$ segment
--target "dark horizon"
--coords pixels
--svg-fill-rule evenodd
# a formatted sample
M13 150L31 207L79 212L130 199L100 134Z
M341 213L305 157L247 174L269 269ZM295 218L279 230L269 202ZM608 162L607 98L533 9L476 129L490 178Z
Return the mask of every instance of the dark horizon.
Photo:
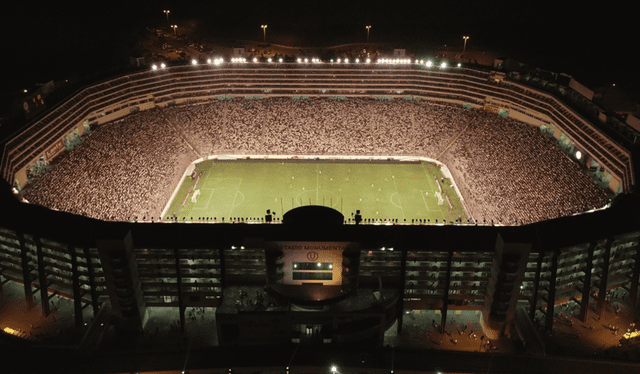
M170 9L170 23L193 25L199 35L213 38L245 39L260 41L262 36L261 24L268 24L267 41L281 40L308 46L323 46L366 41L366 25L371 25L370 42L395 44L412 52L419 47L427 49L463 47L462 35L471 36L466 47L471 50L484 50L511 57L542 69L571 75L592 89L613 84L633 94L639 93L640 78L631 58L633 19L629 11L609 6L569 9L503 1L445 2L432 3L418 2L411 6L398 7L396 3L379 1L341 3L337 1L303 2L293 6L263 2L250 3L192 1L188 2L166 1L160 5L149 0L145 0L130 4L119 2L66 5L62 6L47 4L35 6L25 3L8 4L6 24L10 33L6 38L10 73L5 81L4 91L17 90L64 77L76 72L79 76L125 64L139 49L137 43L147 27L168 27L163 9Z

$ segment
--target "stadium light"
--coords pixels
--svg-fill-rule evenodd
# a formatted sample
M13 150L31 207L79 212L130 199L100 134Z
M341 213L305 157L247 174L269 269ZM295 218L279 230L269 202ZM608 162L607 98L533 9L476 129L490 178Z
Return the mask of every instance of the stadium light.
M447 66L446 62L442 62L440 66L442 69L446 68Z
M164 69L166 66L166 64L165 63L161 63L160 66L160 68Z
M465 53L466 49L466 45L467 41L469 38L469 36L463 36L464 42L463 50L462 53Z
M264 39L264 43L266 43L266 31L267 25L261 25L261 27L263 30Z
M349 63L349 59L347 58L345 58L345 63Z
M172 29L173 27L174 32L174 36L177 36L177 32L176 30L178 26L176 25L171 25Z
M339 57L337 60L337 63L341 63L341 59Z
M429 59L426 63L426 66L429 68L433 66L433 62L430 60Z
M366 26L367 32L367 43L369 43L369 35L371 26L369 25Z
M168 25L170 26L169 20L168 16L169 17L170 10L163 10L163 11L166 15Z
M192 59L192 65L197 65L198 63L196 59Z
M158 68L158 66L154 64L150 67L152 67L152 70L157 70ZM25 91L26 93L26 90Z
M367 57L366 62L368 65L371 61L371 59L369 58L368 59Z
M302 61L301 58L298 58L297 61L299 63L303 62Z

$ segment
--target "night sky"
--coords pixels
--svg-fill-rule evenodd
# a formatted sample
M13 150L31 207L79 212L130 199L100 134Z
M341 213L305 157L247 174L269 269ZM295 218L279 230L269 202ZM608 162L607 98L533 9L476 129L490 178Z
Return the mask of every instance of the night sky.
M2 92L17 90L54 79L62 79L73 72L80 76L108 69L126 63L129 55L135 55L137 44L146 27L167 27L167 21L162 9L171 9L170 22L180 25L192 21L200 33L214 38L231 38L261 40L262 36L261 24L268 24L267 35L270 40L294 40L297 44L320 46L366 41L365 25L371 24L371 42L388 42L411 52L421 47L427 49L445 45L462 47L462 35L470 35L467 48L493 51L548 70L567 73L591 88L613 84L636 91L640 81L632 56L635 52L634 11L611 2L603 2L597 7L587 7L588 2L572 2L576 7L572 9L559 3L508 1L370 1L302 0L275 4L271 1L183 1L117 0L101 2L52 2L45 4L24 1L3 5L2 14L4 30L3 56L7 67Z

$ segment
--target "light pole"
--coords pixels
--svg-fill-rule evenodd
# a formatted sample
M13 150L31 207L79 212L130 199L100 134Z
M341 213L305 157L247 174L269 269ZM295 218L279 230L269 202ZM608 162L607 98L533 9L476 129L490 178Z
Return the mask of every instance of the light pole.
M469 36L463 36L464 41L463 52L464 54L466 50L466 45L467 41L469 38Z
M163 10L163 11L166 15L168 25L170 26L169 20L168 16L169 17L170 10Z
M267 25L261 25L261 27L263 30L263 35L264 43L266 43L266 31Z
M176 30L178 26L176 25L171 25L172 29L173 27L174 32L174 36L177 36Z
M367 33L367 43L369 43L369 34L371 26L369 24L367 27L366 25Z

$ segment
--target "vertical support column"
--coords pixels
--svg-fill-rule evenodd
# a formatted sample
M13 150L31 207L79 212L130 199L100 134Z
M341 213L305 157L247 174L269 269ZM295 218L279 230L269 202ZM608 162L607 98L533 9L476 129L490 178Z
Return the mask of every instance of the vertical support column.
M452 264L453 250L449 249L448 253L445 280L443 300L443 303L441 311L442 316L441 319L441 326L440 330L441 334L445 333L446 320L447 316L449 296L448 296L451 273Z
M86 259L86 263L88 271L90 290L91 301L93 310L93 315L95 319L99 311L98 297L95 282L95 275L93 265L89 248L85 247L83 250Z
M79 277L77 256L75 249L72 245L68 245L68 250L71 258L72 272L72 283L74 302L74 309L75 323L76 327L81 327L83 323L82 306L82 296Z
M544 251L540 251L538 255L536 271L535 275L533 295L532 299L530 302L530 309L529 313L531 321L535 321L535 314L537 309L538 293L539 287L540 277L544 255Z
M136 334L141 333L148 314L138 271L134 246L131 231L124 226L113 226L107 228L96 236L95 242L104 272L108 294L114 314L113 322L117 332Z
M632 308L635 309L637 305L638 301L638 279L640 276L640 244L635 247L636 252L634 258L634 266L632 272L631 278L631 282L629 286L629 296L627 300L627 305Z
M596 244L595 241L589 242L585 271L585 275L583 279L582 296L581 300L580 309L579 319L583 323L587 321L590 302L591 282L591 277L593 265L593 255Z
M28 250L26 246L24 235L22 232L18 232L19 243L21 252L21 264L23 279L23 283L25 295L26 306L28 310L32 309L35 305L33 293L31 287L32 280L29 262Z
M179 314L181 327L181 331L184 332L185 328L185 311L186 307L185 307L183 298L182 289L182 281L180 265L180 260L179 249L174 247L175 268L177 284L178 292Z
M220 278L221 286L223 290L226 286L226 264L224 252L224 248L221 248L217 251L219 251L220 265L220 273L221 271Z
M39 237L34 238L36 244L37 252L38 272L40 287L40 292L42 308L42 312L45 317L50 315L51 312L48 294L48 283L47 278L46 265L44 261L44 256L41 241Z
M547 311L545 317L545 330L552 333L553 327L555 300L556 283L558 263L558 259L560 255L560 250L554 250L551 260L551 265L549 283L549 287L547 301Z
M407 251L401 247L402 255L401 260L400 283L398 288L399 294L399 299L396 305L396 314L398 319L397 328L397 333L401 335L402 329L403 318L404 312L404 295L405 291L406 271Z
M602 268L602 274L600 278L598 296L596 310L597 315L601 318L605 307L606 292L607 290L608 276L610 261L610 255L613 238L607 238L605 247L605 251L603 255Z
M378 347L383 347L384 345L384 340L386 321L386 314L383 310L383 312L380 318L380 325L378 339Z

